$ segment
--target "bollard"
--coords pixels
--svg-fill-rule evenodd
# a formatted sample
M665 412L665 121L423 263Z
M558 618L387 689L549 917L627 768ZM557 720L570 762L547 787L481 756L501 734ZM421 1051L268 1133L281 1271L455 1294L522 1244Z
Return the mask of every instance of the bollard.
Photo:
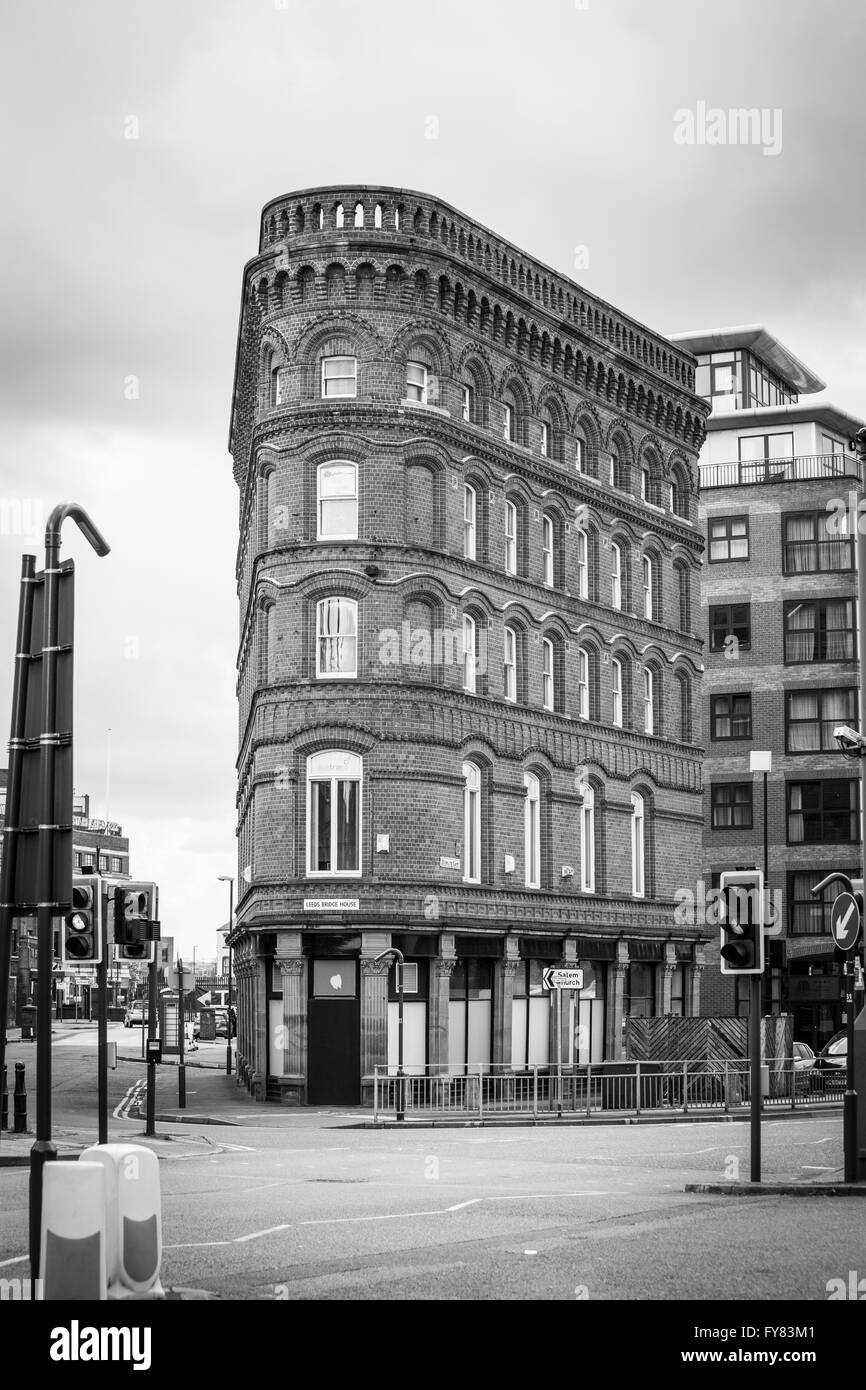
M127 1298L134 1295L165 1296L159 1278L162 1250L160 1184L158 1158L152 1150L139 1145L111 1143L89 1147L80 1154L79 1162L88 1165L99 1164L104 1168L106 1204L106 1275L109 1298Z
M104 1169L100 1163L76 1162L56 1162L45 1164L40 1243L40 1269L43 1299L50 1301L101 1301L106 1299L106 1186Z
M7 1068L4 1062L2 1081L2 1093L0 1093L0 1130L8 1130L8 1097L7 1074Z
M13 1100L13 1111L14 1117L13 1121L14 1133L24 1133L27 1129L27 1093L25 1087L25 1065L21 1062L15 1062L15 1078Z

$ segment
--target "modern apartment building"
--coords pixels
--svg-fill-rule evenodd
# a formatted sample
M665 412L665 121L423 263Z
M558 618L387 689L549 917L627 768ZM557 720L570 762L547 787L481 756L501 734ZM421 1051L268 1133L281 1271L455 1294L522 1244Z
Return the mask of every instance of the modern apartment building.
M716 889L722 868L763 866L763 775L750 772L750 752L767 750L773 756L768 781L769 880L776 918L770 937L764 1011L792 1014L794 1035L817 1049L841 1026L840 990L828 915L835 889L816 901L809 890L832 869L860 874L859 764L842 755L832 735L838 725L858 726L858 669L855 552L851 516L856 514L859 464L851 443L862 421L823 400L810 400L826 384L763 327L743 327L674 335L674 344L697 355L696 390L713 406L700 459L700 520L707 539L700 600L706 649L703 689L705 744L704 890ZM748 1013L748 981L719 974L717 939L702 991L703 1013Z

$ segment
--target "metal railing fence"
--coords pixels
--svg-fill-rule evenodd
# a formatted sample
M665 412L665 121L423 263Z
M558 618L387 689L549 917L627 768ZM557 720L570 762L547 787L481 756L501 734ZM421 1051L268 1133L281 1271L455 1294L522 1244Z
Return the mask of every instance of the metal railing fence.
M751 1105L749 1059L736 1058L723 1061L701 1059L692 1061L608 1062L569 1067L537 1066L518 1069L500 1063L473 1065L460 1069L428 1068L398 1077L396 1067L376 1067L373 1079L373 1122L404 1114L407 1120L431 1117L482 1120L496 1115L538 1119L561 1115L629 1114L716 1111L728 1112ZM845 1071L801 1070L789 1059L765 1069L763 1107L769 1111L801 1106L818 1101L841 1101L844 1090Z

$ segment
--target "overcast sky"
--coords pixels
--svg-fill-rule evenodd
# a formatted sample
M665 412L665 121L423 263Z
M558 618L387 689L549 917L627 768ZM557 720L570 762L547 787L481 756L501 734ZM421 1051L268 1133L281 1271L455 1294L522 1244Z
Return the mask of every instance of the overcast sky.
M215 876L235 872L236 493L226 446L242 265L256 250L261 204L294 188L350 181L408 186L440 197L660 332L762 322L829 383L828 399L859 416L866 414L863 59L866 13L862 0L534 0L443 0L415 7L400 0L84 0L5 0L0 26L3 169L1 502L20 502L21 526L39 528L56 501L80 500L113 546L101 561L67 522L63 552L77 561L75 783L130 834L133 874L160 882L163 929L203 956L213 952L213 928L227 918L226 888ZM7 505L0 540L0 739L7 736L20 553L35 549ZM708 108L766 108L768 145L677 144L677 114L704 102ZM112 731L110 804L106 807L106 730ZM575 271L575 247L587 247L588 264Z

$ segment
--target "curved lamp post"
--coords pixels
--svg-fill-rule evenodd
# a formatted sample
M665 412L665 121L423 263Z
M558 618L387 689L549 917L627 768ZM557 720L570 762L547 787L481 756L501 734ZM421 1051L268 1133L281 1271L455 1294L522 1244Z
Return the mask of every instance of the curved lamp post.
M403 1054L404 987L404 954L397 948L389 947L373 959L378 963L388 956L394 956L397 963L398 1014L398 1064L397 1068L398 1098L397 1121L401 1122L405 1120Z

